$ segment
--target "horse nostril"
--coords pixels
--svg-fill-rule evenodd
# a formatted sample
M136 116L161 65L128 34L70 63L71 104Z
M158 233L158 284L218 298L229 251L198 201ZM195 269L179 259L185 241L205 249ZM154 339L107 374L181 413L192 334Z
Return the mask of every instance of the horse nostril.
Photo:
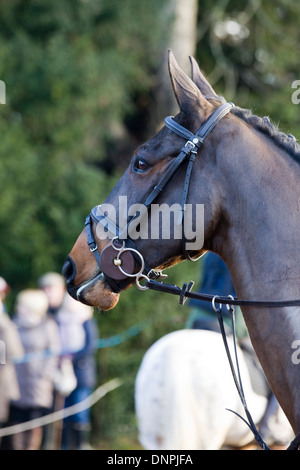
M73 282L76 274L76 268L74 263L72 259L68 256L63 266L62 270L62 274L66 280L67 283L69 283Z

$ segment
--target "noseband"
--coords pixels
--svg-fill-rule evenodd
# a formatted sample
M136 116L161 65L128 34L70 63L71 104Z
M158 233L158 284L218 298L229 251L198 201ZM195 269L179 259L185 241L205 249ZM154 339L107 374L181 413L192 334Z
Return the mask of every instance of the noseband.
M162 276L161 272L153 269L148 265L143 256L139 251L130 236L130 227L135 219L139 216L139 210L130 218L124 230L122 230L108 219L107 215L101 210L101 206L95 206L87 217L85 223L87 238L87 243L97 262L99 270L97 278L108 282L113 291L119 292L129 283L132 278L135 278L138 288L143 289L148 289L140 284L141 280L156 279ZM173 161L160 180L147 197L141 207L146 207L147 210L158 196L164 189L171 178L184 161L188 160L188 164L185 177L181 203L181 221L183 220L185 207L188 195L190 179L194 161L200 146L222 118L234 107L234 103L225 103L216 109L209 117L195 134L194 134L179 124L170 116L165 118L165 124L167 128L182 138L186 141L179 154ZM105 231L112 236L111 244L107 246L99 254L92 227L93 221L96 225L101 224ZM195 261L185 248L183 242L183 251L186 258ZM122 240L124 232L127 234L126 239Z

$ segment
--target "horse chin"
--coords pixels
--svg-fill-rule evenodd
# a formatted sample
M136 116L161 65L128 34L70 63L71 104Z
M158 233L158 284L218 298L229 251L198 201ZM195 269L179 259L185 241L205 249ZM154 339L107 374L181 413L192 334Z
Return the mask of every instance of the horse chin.
M96 308L106 311L114 308L117 304L119 300L120 294L112 291L105 281L104 282L100 274L93 279L83 284L75 289L71 287L68 288L69 294L73 296L77 300L83 303Z
M117 304L119 300L120 294L113 292L108 288L106 287L104 282L98 280L92 287L85 289L81 295L83 302L89 305L100 309L105 311L113 309Z

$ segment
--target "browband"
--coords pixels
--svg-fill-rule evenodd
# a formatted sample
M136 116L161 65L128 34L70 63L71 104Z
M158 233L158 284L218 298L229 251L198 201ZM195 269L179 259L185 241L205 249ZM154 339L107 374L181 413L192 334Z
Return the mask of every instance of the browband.
M231 101L222 105L214 111L197 132L198 133L194 134L176 122L172 116L166 117L164 122L167 128L181 137L188 140L193 142L197 146L198 146L196 141L195 143L195 139L198 139L198 143L201 144L221 119L235 106Z

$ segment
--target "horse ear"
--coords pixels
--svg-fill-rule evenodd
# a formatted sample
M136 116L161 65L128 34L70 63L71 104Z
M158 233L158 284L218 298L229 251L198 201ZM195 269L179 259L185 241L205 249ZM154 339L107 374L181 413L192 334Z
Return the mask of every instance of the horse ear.
M190 61L191 65L191 76L192 80L197 86L200 89L204 96L208 96L214 98L218 98L218 96L202 73L197 62L193 57L189 56Z
M189 114L195 107L196 104L202 109L205 105L206 101L198 87L196 85L185 73L179 66L175 58L171 49L169 49L168 54L168 60L169 72L174 92L178 103L180 108L184 113Z

